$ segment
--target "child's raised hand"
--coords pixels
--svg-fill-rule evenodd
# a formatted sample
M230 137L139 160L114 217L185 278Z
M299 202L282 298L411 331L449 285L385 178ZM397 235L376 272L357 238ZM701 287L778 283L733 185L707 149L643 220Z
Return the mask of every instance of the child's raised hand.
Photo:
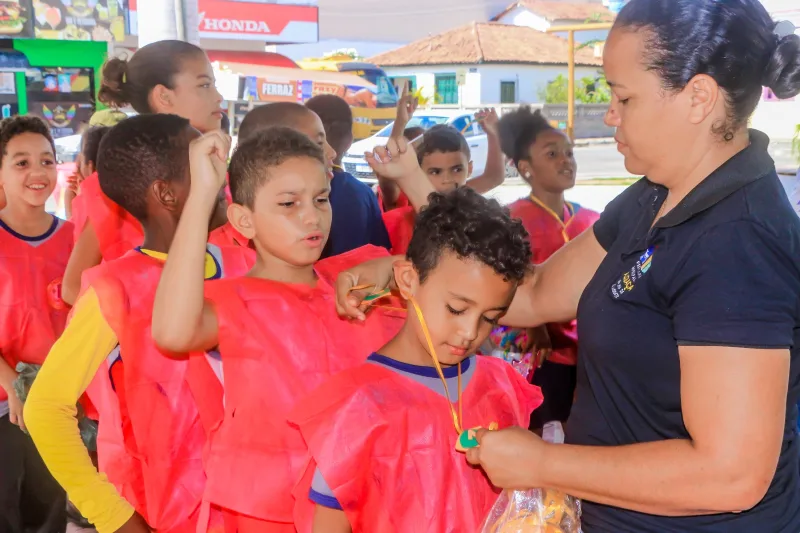
M231 143L230 137L219 129L205 134L190 143L189 153L192 188L199 188L213 193L215 197L225 184L227 169L227 161Z
M396 118L392 130L391 137L399 137L403 135L404 130L418 108L419 102L415 96L409 93L409 85L406 80L400 99L399 97Z
M475 113L475 120L480 123L487 134L498 136L498 129L499 119L495 108L484 108Z
M397 181L414 176L417 173L421 172L416 152L413 147L403 136L394 138L390 138L386 146L380 146L375 148L373 152L369 152L365 153L365 158L373 170L376 174L393 181Z

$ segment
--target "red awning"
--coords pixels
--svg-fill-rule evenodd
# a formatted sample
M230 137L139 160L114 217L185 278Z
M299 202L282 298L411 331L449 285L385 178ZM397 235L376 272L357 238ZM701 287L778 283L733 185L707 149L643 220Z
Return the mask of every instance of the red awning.
M206 50L207 54L211 62L234 63L264 66L272 66L288 68L300 68L297 64L289 58L280 54L268 52L224 51L220 51Z

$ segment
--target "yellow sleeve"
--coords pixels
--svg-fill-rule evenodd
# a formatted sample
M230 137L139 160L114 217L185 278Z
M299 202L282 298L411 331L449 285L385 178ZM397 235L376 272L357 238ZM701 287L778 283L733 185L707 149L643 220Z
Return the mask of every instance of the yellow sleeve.
M77 302L71 319L64 333L54 345L34 382L24 408L24 420L41 456L54 477L66 491L70 500L87 519L94 524L99 533L112 533L126 523L134 513L133 507L121 497L114 486L93 465L80 436L76 417L77 413L76 404L109 354L119 344L115 333L102 317L97 294L90 288Z

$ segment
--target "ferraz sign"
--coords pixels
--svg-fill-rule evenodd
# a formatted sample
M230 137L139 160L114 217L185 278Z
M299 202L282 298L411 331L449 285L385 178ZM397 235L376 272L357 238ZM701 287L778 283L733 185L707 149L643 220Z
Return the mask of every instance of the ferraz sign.
M229 0L198 0L199 16L199 34L201 38L212 39L241 39L261 41L271 43L301 43L316 42L318 38L318 7L315 0L297 0L290 2L284 0L279 3L263 1Z

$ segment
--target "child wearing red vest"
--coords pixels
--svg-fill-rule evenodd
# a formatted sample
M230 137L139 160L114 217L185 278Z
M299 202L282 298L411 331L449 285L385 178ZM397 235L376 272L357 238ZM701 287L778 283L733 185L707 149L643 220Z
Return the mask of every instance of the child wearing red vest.
M573 152L573 144L566 134L551 126L538 109L533 113L527 105L504 115L499 126L503 150L513 160L521 176L532 188L528 198L518 200L509 206L512 216L521 220L530 237L534 264L540 264L568 242L592 226L599 217L598 213L565 200L563 192L575 186L577 164ZM561 324L549 324L533 331L537 349L543 347L551 353L534 373L533 382L541 387L545 398L544 405L534 413L531 428L539 430L548 422L566 422L570 412L576 384L577 324L573 321Z
M37 117L18 116L0 121L0 183L8 201L0 210L0 531L22 531L30 527L43 531L59 531L66 522L66 496L46 468L29 436L24 433L26 426L22 404L14 388L18 363L42 365L52 345L64 329L68 310L60 296L61 278L73 246L72 225L47 213L44 206L55 187L57 179L55 148L48 126Z
M504 179L503 157L500 149L496 131L497 117L493 110L487 110L478 115L484 126L489 140L489 154L487 158L487 171L480 176L471 178L473 166L469 144L463 134L450 125L437 125L426 131L416 151L421 168L437 192L446 193L458 187L467 186L481 193L486 193L502 183ZM390 236L393 254L399 255L405 254L413 232L417 211L411 204L384 212L384 221Z
M299 428L312 456L303 479L311 479L311 489L300 482L295 513L298 532L324 531L334 533L366 532L399 533L422 530L433 533L476 532L499 494L481 471L470 466L455 446L463 430L479 427L527 426L531 411L541 403L541 394L508 364L492 357L476 357L475 352L508 308L518 284L523 280L531 257L523 226L494 200L487 200L471 189L461 188L450 193L432 195L429 205L419 214L417 226L405 260L394 264L395 286L410 300L408 317L401 331L363 364L335 376L301 402L290 418Z
M72 502L100 533L156 530L173 533L193 533L197 525L205 479L203 456L206 437L217 420L201 418L199 404L222 407L222 388L210 365L201 357L178 362L156 348L150 335L151 314L157 284L190 188L188 149L191 141L201 136L186 120L174 115L142 115L128 119L110 130L101 143L98 176L104 195L138 219L144 229L144 243L121 257L89 270L84 277L85 287L66 330L51 351L49 364L44 365L30 393L25 412L33 436L50 470L67 491ZM254 263L253 251L240 247L207 246L203 255L203 278L211 279L244 274ZM74 404L87 387L100 415L98 450L101 475L92 466L85 449L77 438ZM215 205L225 202L219 189L215 197ZM208 227L212 209L208 210L204 224Z
M295 403L336 372L358 365L367 355L397 333L405 313L379 309L364 323L353 323L336 316L334 286L337 274L369 257L388 256L385 249L370 246L318 262L332 222L328 198L330 187L323 150L312 139L290 128L272 127L249 135L238 147L231 160L229 174L234 203L229 207L229 220L246 238L252 239L259 257L256 266L246 278L216 282L205 289L201 282L203 233L196 222L210 211L214 193L224 181L226 140L218 136L215 147L196 145L192 157L192 189L159 286L153 318L153 338L162 348L181 353L219 346L225 395L224 420L211 437L206 492L207 508L223 508L239 532L294 532L292 490L309 458L299 432L288 424L287 417Z

